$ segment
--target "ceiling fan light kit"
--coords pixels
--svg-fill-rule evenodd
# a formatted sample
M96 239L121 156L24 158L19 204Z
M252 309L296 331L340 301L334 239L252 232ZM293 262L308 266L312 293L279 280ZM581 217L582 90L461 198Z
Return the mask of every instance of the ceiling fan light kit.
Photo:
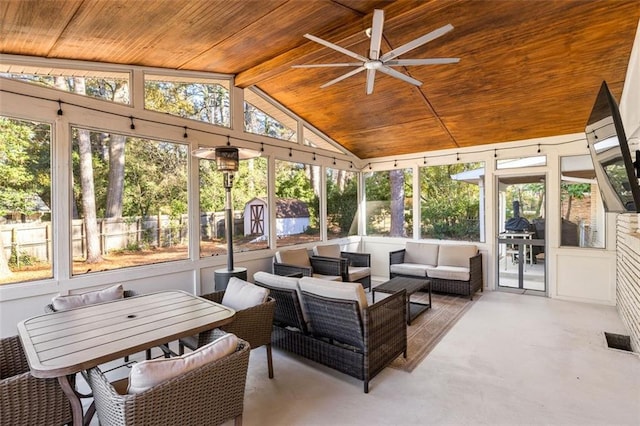
M416 86L421 86L421 82L390 67L422 65L450 64L459 62L459 58L397 59L398 57L435 39L440 37L453 29L452 25L448 24L388 52L382 55L380 51L384 18L384 10L374 9L372 28L365 30L366 35L371 38L368 58L310 34L305 34L304 37L348 56L360 62L341 63L293 65L292 68L348 67L358 67L322 85L321 88L325 88L354 75L366 70L366 95L373 94L376 70Z

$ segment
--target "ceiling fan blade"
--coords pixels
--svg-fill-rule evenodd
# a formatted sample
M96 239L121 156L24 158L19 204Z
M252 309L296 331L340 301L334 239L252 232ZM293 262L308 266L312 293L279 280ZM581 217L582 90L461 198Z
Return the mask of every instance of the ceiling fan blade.
M400 66L423 65L430 65L445 64L458 63L460 60L460 58L429 58L427 59L405 59L391 60L384 62L384 65L389 66Z
M382 32L384 21L384 11L379 9L375 9L374 11L372 28L371 33L371 40L370 44L369 57L371 60L375 60L379 59L382 36Z
M321 86L319 87L321 88L325 88L336 83L356 74L366 69L362 66L345 74L335 79L328 82Z
M399 79L419 87L423 83L419 81L400 72L388 67L384 66L381 67L377 70L391 76Z
M351 57L359 60L363 62L367 61L368 59L360 55L343 48L339 46L319 38L310 34L305 34L304 37L308 39L316 42L337 51Z
M381 57L380 58L381 61L385 62L403 54L418 47L443 35L450 31L454 28L450 23L444 26L418 38L399 47L388 52Z
M376 70L374 69L367 69L366 84L366 94L369 95L373 93L374 86L375 80L375 74Z
M354 67L362 66L362 63L333 63L329 64L310 64L294 65L290 67L295 68L311 68L332 67L345 67L356 66Z

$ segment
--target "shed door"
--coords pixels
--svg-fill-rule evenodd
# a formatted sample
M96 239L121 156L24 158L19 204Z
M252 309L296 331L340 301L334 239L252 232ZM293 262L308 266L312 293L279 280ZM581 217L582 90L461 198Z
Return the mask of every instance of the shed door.
M260 204L255 204L250 206L251 208L250 212L251 216L251 234L256 234L260 235L264 234L264 205Z

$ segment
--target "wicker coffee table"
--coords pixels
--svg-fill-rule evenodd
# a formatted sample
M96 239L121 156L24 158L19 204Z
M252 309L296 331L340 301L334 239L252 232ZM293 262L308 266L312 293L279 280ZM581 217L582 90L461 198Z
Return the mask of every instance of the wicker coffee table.
M373 288L372 289L372 302L375 303L375 293L377 292L394 294L396 291L406 290L407 314L407 324L411 326L411 323L418 315L431 308L431 281L425 278L394 277L388 281ZM422 290L428 290L429 303L414 302L410 300L413 294Z

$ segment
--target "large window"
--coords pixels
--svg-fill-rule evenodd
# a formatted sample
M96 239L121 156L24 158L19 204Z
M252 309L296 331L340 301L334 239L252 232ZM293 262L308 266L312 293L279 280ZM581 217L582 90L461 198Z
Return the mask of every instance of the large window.
M561 157L561 246L604 248L605 244L605 225L604 208L595 177L595 173L590 155Z
M145 74L145 109L156 111L226 127L230 127L231 120L230 111L229 82L225 80L210 80L181 77L171 77L164 75Z
M0 204L0 284L34 280L52 277L53 254L52 247L51 194L51 128L49 124L0 117Z
M338 238L353 235L357 235L358 229L357 210L358 206L357 191L358 174L357 173L344 170L327 168L326 173L327 203L327 235L328 239Z
M129 86L129 73L125 72L100 71L60 68L19 66L7 64L0 64L0 77L8 78L49 87L64 91L114 102L126 104L130 103Z
M320 240L319 217L320 173L320 167L308 164L276 160L276 204L275 208L276 214L275 220L278 247Z
M236 174L233 183L232 192L234 225L233 248L234 252L256 250L268 248L268 236L269 230L267 190L267 159L262 157L239 161L239 170ZM207 160L200 160L200 256L203 257L227 254L225 211L225 191L223 183L223 174L216 170L215 161Z
M481 237L480 230L481 215L480 206L481 189L484 183L484 172L483 163L457 163L448 165L420 167L420 205L421 215L420 232L421 238L428 238L473 241L479 241Z
M413 232L412 199L413 194L412 187L412 169L395 169L390 171L369 172L365 176L366 210L367 224L366 222L367 235L378 235L398 237L411 237Z
M112 133L73 128L73 178L72 197L73 217L71 222L74 275L188 258L187 183L187 168L188 150L186 145L138 138Z
M245 99L244 108L244 130L247 132L279 139L297 143L297 122L294 118L282 111L282 110L251 90L244 90Z

